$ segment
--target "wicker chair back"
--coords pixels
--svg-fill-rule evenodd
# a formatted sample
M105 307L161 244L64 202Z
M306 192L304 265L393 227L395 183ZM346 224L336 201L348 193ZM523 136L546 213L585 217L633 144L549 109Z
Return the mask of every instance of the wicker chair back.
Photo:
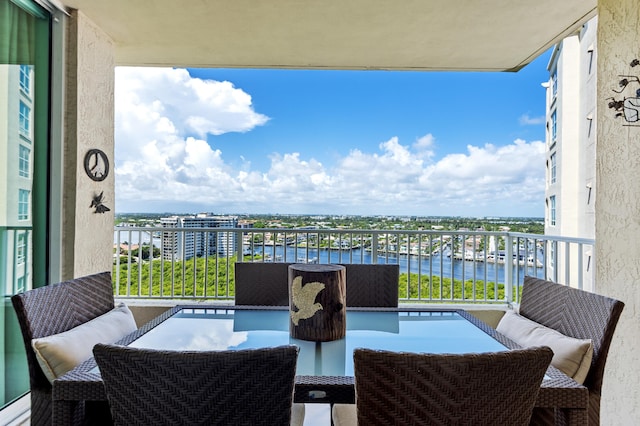
M624 307L624 303L615 299L526 275L524 279L519 314L568 336L581 339L592 339L594 351L590 369L584 383L589 389L589 425L600 425L600 404L602 384L605 366L610 346L617 323ZM562 425L563 420L558 418L561 414L537 408L533 418L539 424L554 424L558 420Z
M288 268L292 263L272 262L265 263L257 262L235 263L235 305L289 306L288 281ZM399 264L343 264L346 269L346 287L347 307L398 307Z
M298 348L294 345L267 348L232 351L165 351L99 344L94 347L94 356L101 373L115 425L274 425L289 426L291 419L295 376Z
M528 425L540 386L553 354L548 347L491 353L467 354L423 354L355 349L354 357L357 421L359 425L455 425L459 426L492 425Z

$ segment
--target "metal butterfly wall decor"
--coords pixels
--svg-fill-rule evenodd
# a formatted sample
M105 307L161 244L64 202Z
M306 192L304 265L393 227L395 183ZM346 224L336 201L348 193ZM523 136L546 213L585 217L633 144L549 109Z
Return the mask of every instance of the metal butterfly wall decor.
M94 213L104 213L111 210L109 208L103 204L104 197L103 192L105 191L103 191L98 195L94 196L92 201L90 207L95 209Z

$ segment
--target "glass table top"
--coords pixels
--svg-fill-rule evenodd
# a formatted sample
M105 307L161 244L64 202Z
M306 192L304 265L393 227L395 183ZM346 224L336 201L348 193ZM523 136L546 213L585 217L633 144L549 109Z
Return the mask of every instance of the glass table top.
M133 347L168 350L234 350L293 344L300 348L296 375L353 376L353 352L355 348L363 348L413 352L445 353L491 352L509 350L500 343L455 312L421 312L347 311L347 329L345 338L329 342L314 342L291 338L289 331L289 310L189 309L180 311L130 344Z

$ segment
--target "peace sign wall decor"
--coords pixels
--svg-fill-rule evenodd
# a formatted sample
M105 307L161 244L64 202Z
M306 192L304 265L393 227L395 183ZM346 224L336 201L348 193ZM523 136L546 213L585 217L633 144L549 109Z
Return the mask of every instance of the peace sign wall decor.
M109 172L109 161L107 156L101 149L91 149L85 154L84 161L84 168L87 175L94 181L101 181L105 180Z
M106 154L101 149L91 149L85 154L84 161L84 168L87 175L94 181L99 182L103 181L107 178L109 171L109 160ZM111 210L107 206L103 204L104 198L104 190L98 194L94 194L90 207L95 209L94 213L104 213Z

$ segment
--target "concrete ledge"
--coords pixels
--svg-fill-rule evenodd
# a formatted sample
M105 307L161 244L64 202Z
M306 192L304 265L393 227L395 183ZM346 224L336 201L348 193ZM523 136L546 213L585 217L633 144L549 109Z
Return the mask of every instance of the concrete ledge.
M0 424L10 426L16 426L29 425L30 421L30 395L28 392L27 394L13 402L0 411Z

